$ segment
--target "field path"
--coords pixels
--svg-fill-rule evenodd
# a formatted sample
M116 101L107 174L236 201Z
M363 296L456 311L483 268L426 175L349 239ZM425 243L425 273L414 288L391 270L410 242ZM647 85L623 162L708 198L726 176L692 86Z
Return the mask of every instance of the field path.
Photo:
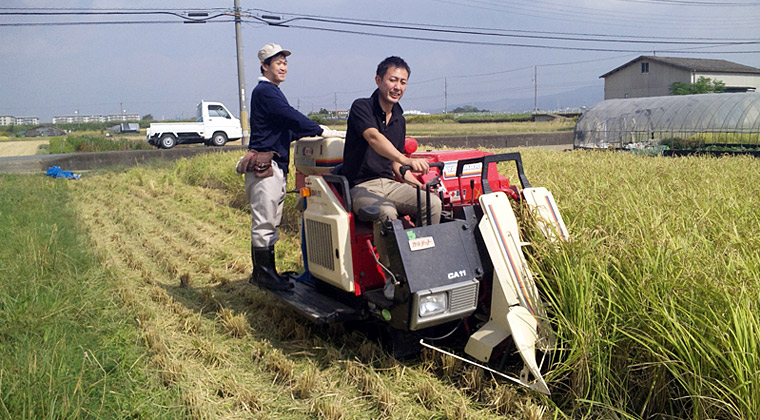
M40 145L46 144L50 143L48 139L44 139L40 140L4 141L0 142L0 157L30 156L36 154Z

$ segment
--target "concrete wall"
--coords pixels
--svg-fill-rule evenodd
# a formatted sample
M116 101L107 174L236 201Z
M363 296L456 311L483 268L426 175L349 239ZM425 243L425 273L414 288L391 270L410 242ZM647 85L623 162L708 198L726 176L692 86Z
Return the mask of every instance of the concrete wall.
M420 144L428 145L434 147L446 146L446 147L469 148L485 147L486 148L503 148L526 147L568 145L572 148L573 140L573 132L570 131L566 132L538 133L491 135L457 136L455 137L415 137Z

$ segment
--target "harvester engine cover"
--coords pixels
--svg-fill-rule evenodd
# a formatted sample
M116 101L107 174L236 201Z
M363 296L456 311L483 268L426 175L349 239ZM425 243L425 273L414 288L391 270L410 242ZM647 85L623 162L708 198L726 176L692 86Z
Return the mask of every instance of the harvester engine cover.
M392 221L390 232L389 256L394 276L398 283L395 290L390 322L393 327L413 331L455 320L471 315L477 307L479 284L484 274L475 239L476 221L473 216L470 220L455 220L444 224L404 229L401 220Z

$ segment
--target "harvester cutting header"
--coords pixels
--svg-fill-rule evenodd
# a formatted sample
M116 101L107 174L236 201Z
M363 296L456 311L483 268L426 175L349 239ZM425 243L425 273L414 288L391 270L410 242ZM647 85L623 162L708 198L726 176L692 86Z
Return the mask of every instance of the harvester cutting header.
M405 356L419 351L423 346L447 353L544 394L550 392L541 374L554 343L554 336L543 304L522 250L525 245L511 202L526 206L543 234L552 241L567 241L568 233L551 193L544 188L531 186L525 174L519 153L495 154L474 150L455 150L416 152L416 141L407 138L406 152L413 157L427 159L431 171L416 176L424 188L418 188L418 203L431 202L421 198L426 194L438 194L443 204L440 224L431 224L420 212L415 216L379 221L379 209L368 206L353 214L348 182L341 174L343 139L315 137L297 140L295 149L296 183L301 195L303 273L294 279L294 289L271 292L315 323L350 322L355 325L381 326L390 338L389 348L395 356ZM516 166L520 186L515 185L496 171L498 162L513 162ZM498 368L518 353L523 366L515 376ZM377 241L372 229L379 224L383 240ZM386 264L381 261L381 254L387 255Z

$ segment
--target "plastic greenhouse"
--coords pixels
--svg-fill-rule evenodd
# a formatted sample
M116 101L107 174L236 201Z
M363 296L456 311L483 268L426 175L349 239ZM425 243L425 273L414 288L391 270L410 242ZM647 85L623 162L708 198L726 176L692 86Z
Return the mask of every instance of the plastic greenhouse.
M707 149L711 147L760 149L760 93L726 93L605 100L594 105L578 119L574 132L574 148L623 148L627 149L644 148L679 149Z

